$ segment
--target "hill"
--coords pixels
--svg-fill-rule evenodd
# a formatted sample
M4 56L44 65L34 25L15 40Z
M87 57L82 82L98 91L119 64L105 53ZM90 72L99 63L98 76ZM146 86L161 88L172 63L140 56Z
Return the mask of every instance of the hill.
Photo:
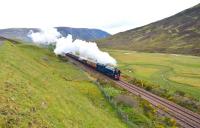
M74 40L75 39L79 39L87 41L91 41L103 38L110 36L110 34L104 31L97 29L79 28L61 27L56 27L59 32L65 37L69 34L71 34ZM16 39L28 42L31 42L31 40L27 35L31 29L32 30L35 32L39 31L39 29L37 28L10 28L8 29L0 29L0 36L6 37L7 38Z
M79 39L89 41L93 41L98 39L105 38L109 36L110 36L110 34L104 31L97 29L80 28L75 28L65 27L56 27L59 32L64 36L66 37L69 33L70 34L73 36L73 39Z
M1 66L0 75L0 128L21 127L33 127L37 128L41 127L78 128L90 127L95 128L124 128L127 126L122 123L113 109L104 98L101 93L91 80L89 79L87 74L69 62L61 60L48 50L43 49L38 47L26 44L13 44L7 41L3 43L0 40L0 68Z
M185 54L196 55L200 55L200 4L179 13L175 15L159 21L157 22L146 25L145 26L119 33L104 39L100 40L98 40L100 48L101 47L112 48L117 49L121 49L132 50L150 52L155 52L172 53Z

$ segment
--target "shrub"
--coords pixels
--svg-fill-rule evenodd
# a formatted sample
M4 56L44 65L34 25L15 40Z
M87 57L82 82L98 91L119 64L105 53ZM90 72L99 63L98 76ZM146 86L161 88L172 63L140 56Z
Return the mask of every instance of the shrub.
M173 127L175 127L177 124L175 120L171 118L166 117L165 116L164 121L166 124L167 125Z
M180 96L185 96L185 92L177 90L176 89L175 94L176 94Z

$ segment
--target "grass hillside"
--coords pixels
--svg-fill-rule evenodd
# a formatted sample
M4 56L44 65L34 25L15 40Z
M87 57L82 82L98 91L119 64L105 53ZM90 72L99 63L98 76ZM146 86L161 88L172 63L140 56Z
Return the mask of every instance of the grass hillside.
M21 127L28 128L37 127L74 128L120 128L124 128L127 126L119 120L116 113L106 101L98 89L88 78L87 74L75 66L66 61L67 62L61 60L49 51L35 46L22 44L13 44L8 41L0 45L0 68L1 66L0 75L0 127L3 128L12 127L17 128Z
M101 47L118 49L122 49L138 51L152 52L173 53L185 54L196 55L200 55L200 4L196 5L196 6L181 12L175 15L157 22L149 24L145 26L134 29L119 33L104 39L97 41L99 46Z
M119 68L122 69L124 75L126 75L148 83L151 85L157 85L164 89L170 90L169 91L169 93L172 94L178 91L183 92L187 95L196 99L200 100L200 57L192 56L188 56L172 54L147 53L138 52L123 50L107 50L111 55L117 59Z

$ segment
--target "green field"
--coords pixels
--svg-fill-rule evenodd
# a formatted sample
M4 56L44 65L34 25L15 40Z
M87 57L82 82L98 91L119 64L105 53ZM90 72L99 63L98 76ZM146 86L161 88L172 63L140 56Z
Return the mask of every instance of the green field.
M35 46L22 44L14 44L7 42L0 46L0 68L1 66L0 75L0 127L3 128L12 127L17 128L21 127L28 128L37 127L76 128L123 128L127 127L118 117L115 111L104 98L94 83L89 79L87 74L69 62L61 60L48 50L43 49Z
M163 88L168 89L170 93L172 93L176 91L181 91L199 100L200 100L200 57L171 54L148 53L137 52L133 51L117 50L105 50L107 51L115 58L117 59L119 68L121 69L123 73L134 78L145 81L149 83L159 85Z

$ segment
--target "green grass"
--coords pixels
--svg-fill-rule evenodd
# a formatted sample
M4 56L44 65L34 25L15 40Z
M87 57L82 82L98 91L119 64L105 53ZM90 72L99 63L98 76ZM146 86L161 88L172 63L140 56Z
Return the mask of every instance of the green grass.
M119 68L121 69L123 73L127 75L147 82L153 84L159 85L163 88L167 89L172 93L178 90L178 91L182 91L191 96L199 100L200 100L200 57L189 56L170 54L148 53L120 50L105 50L108 51L115 58L117 59Z
M165 127L168 128L178 126L174 120L162 115L158 114L156 109L152 107L152 105L148 102L133 94L127 91L122 88L120 88L112 83L110 83L103 79L100 79L98 85L100 89L106 98L112 105L117 111L120 117L127 123L129 127L133 128L137 127L142 128L161 128Z
M61 60L52 53L46 49L39 48L35 46L22 44L16 44L16 45L6 42L0 46L0 68L1 66L0 75L0 127L16 127L14 128L23 127L25 128L30 127L40 127L73 128L122 128L127 127L118 117L116 113L110 105L106 101L96 86L89 79L86 73L81 70L67 61L65 62Z

